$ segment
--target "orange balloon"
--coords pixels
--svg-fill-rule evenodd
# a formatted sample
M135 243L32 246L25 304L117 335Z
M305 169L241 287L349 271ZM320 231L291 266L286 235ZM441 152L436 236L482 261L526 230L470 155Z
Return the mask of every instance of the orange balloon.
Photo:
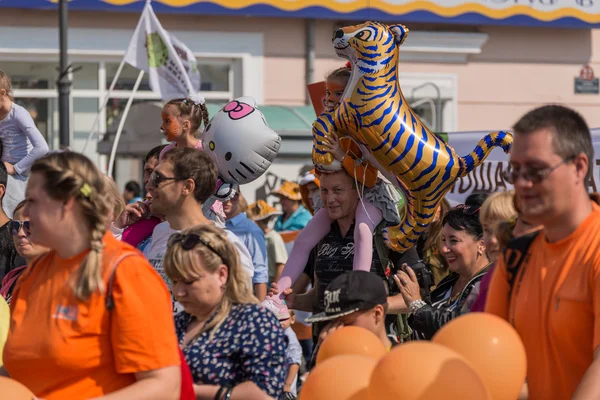
M525 348L516 330L505 320L494 315L483 313L471 313L453 320L442 327L432 339L435 342L448 347L461 354L473 365L484 381L494 400L513 400L517 398L525 379L527 366Z
M372 374L368 392L368 400L396 399L403 400L429 400L433 399L456 400L493 400L482 380L468 361L454 351L438 344L424 341L417 341L399 345L379 361Z
M0 377L0 391L2 399L21 400L31 400L35 398L34 394L26 387L17 381L6 377Z
M384 356L387 352L384 344L374 333L364 328L353 326L348 326L337 330L326 337L319 349L316 360L317 364L325 360L339 355L352 354L367 356L377 360Z
M367 392L369 385L371 374L377 363L376 359L362 355L340 355L325 360L319 364L311 371L303 385L299 395L299 400L367 400Z

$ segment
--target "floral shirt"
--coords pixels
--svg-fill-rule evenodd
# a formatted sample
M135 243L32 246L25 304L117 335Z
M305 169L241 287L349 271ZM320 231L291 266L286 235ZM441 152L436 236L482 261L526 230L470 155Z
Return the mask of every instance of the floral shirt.
M281 395L286 375L285 365L286 345L283 331L275 315L257 305L232 305L230 313L214 335L213 339L209 341L210 331L203 333L183 348L183 341L187 328L193 317L183 311L175 316L176 328L179 342L196 384L202 383L223 386L227 385L234 386L250 380L271 397L277 398Z

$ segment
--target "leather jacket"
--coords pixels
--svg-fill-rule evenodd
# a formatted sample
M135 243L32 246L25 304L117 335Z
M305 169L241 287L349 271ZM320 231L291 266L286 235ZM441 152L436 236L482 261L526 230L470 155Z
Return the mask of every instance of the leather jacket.
M470 304L466 304L469 298L471 303L476 297L481 279L488 271L491 265L490 264L477 273L466 285L456 300L451 303L444 299L446 293L453 288L459 277L457 273L452 273L443 279L431 294L429 299L425 299L427 304L414 312L409 318L408 322L413 331L412 340L430 340L439 329L445 324L451 320L469 311Z

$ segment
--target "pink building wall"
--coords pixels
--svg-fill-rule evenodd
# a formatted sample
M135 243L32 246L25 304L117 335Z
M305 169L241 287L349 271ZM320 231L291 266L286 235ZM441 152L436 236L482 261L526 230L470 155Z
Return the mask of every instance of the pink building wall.
M408 26L414 31L431 30L466 31L487 33L489 37L479 54L469 56L466 63L401 62L400 71L410 73L452 74L456 76L456 130L479 130L510 127L518 117L530 109L544 103L563 103L580 111L592 127L600 127L600 95L574 95L574 80L583 65L589 63L600 75L600 30L573 30L550 28L485 27L435 26L415 26ZM297 19L247 18L158 14L165 29L212 31L261 32L264 38L264 98L266 104L299 105L305 102L305 78L306 28L305 21ZM316 21L316 59L314 67L314 81L322 80L327 72L342 65L344 61L336 58L331 46L331 35L336 25L334 21ZM132 13L71 12L69 24L74 27L84 27L133 29L140 15ZM56 26L57 20L55 13L29 10L3 10L3 24L19 26Z

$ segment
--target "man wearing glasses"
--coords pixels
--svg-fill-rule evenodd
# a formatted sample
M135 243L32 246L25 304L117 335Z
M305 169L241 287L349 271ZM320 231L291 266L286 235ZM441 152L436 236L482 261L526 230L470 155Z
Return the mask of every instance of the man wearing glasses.
M164 270L163 261L168 245L169 237L174 233L202 224L213 224L214 222L205 217L202 211L202 204L213 194L217 178L217 171L216 166L209 156L194 148L175 148L165 153L151 175L146 188L151 197L149 206L152 214L165 215L166 221L157 225L154 229L151 241L144 254L152 265L163 278L170 288L170 282ZM232 232L225 230L228 238L237 248L241 263L248 275L248 284L251 285L251 279L254 273L254 269L250 255L246 247ZM174 313L180 311L178 304L174 302Z
M514 263L507 264L506 260L514 260L509 252L499 262L491 283L486 310L507 320L515 327L524 343L528 359L527 384L530 399L600 399L600 276L600 206L591 200L587 192L594 156L590 132L586 123L578 113L562 106L550 105L533 110L520 119L514 127L515 139L510 157L511 169L507 177L514 185L524 218L531 223L544 226L531 242L517 269Z

